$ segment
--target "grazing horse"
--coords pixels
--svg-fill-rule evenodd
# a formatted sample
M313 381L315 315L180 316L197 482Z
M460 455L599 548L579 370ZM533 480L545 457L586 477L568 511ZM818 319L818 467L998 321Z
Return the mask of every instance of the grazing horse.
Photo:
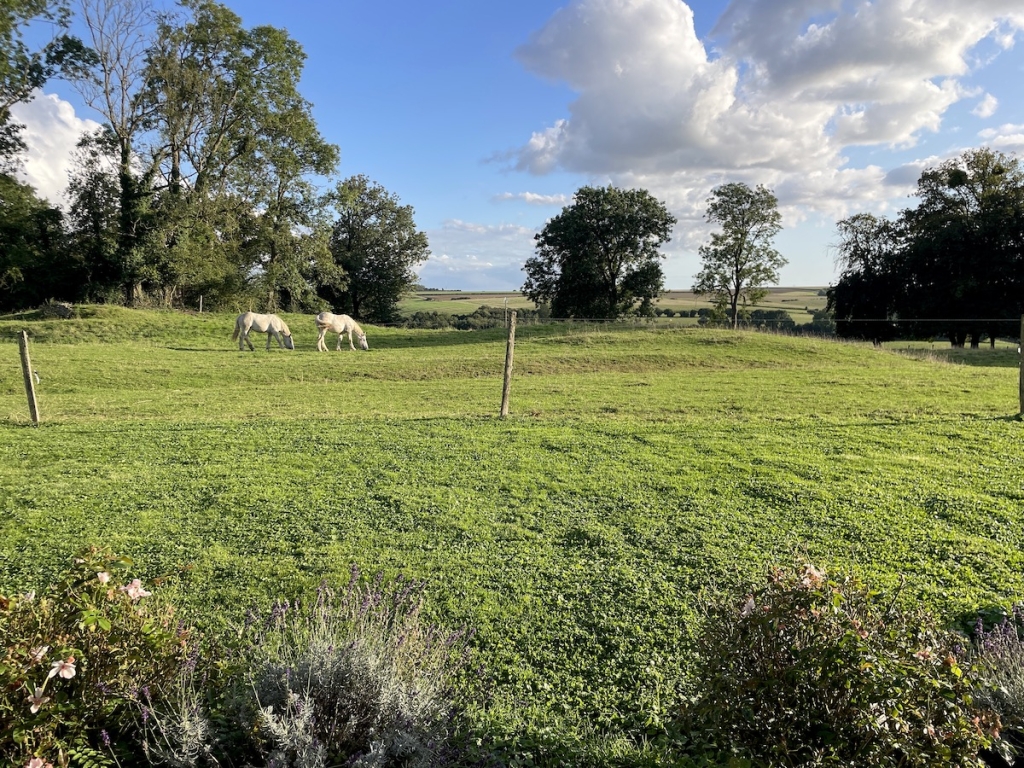
M237 317L232 339L238 339L240 351L244 349L243 343L248 344L250 350L254 352L254 347L249 337L250 329L260 333L267 333L267 348L269 352L271 337L275 338L280 346L290 350L295 349L291 333L287 325L281 318L274 314L259 314L251 312L244 312Z
M316 347L318 351L328 351L324 339L328 331L338 334L337 351L341 350L342 337L348 332L351 350L356 350L353 341L353 336L359 339L360 348L365 351L369 350L366 335L358 324L349 316L345 314L337 315L327 312L321 312L315 319L316 326L319 334Z

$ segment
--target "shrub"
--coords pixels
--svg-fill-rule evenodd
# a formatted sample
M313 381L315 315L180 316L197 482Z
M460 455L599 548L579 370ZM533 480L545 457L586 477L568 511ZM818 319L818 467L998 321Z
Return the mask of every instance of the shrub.
M468 656L466 632L447 634L421 619L422 584L401 580L386 590L380 576L369 586L361 585L355 568L349 586L339 595L322 583L315 601L308 604L279 602L264 619L252 610L220 667L221 679L211 685L191 663L160 706L153 706L147 725L147 754L153 762L180 767L225 764L263 764L277 768L318 768L340 765L365 768L443 766L456 759L458 751L449 738L455 714L450 686Z
M682 724L706 750L719 758L732 757L778 766L880 766L979 765L977 753L998 730L998 716L976 714L972 698L977 682L975 669L956 658L957 638L937 627L933 617L921 611L907 611L852 578L833 580L810 565L801 571L774 571L766 586L736 601L710 609L705 634L698 640L702 693L683 710Z
M39 595L0 597L0 637L4 650L0 662L0 760L5 765L26 766L33 757L62 766L72 764L113 765L112 745L132 738L136 705L149 687L156 688L177 674L189 633L180 627L170 607L154 604L139 578L128 581L123 575L133 562L92 547L75 558L72 566L55 585Z
M977 701L979 706L996 712L1005 728L1002 739L992 748L1006 756L1024 753L1024 655L1024 640L1021 636L1020 628L1024 623L1024 607L1017 605L1011 614L987 631L980 619L975 634L974 661L984 685L978 688Z
M413 768L441 763L447 726L452 713L450 682L467 655L464 633L446 634L421 620L422 584L399 581L392 589L384 589L380 576L369 586L360 586L356 569L348 586L339 596L322 584L315 602L307 606L277 604L266 621L253 621L246 644L247 688L255 694L250 715L273 765L309 767L323 765L376 766L401 765Z

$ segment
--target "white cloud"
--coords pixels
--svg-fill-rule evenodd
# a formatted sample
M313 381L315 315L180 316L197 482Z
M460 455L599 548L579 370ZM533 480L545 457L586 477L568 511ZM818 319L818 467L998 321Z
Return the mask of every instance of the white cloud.
M532 205L545 206L564 206L569 202L570 196L563 194L547 195L530 192L515 193L505 192L494 196L494 200L501 201L519 200Z
M72 165L71 156L81 135L99 128L100 124L94 121L77 117L71 104L52 94L37 93L33 100L14 105L11 110L14 121L24 125L22 136L29 149L22 157L24 171L20 174L25 182L33 186L41 196L58 205L63 203L63 194L68 182L68 173Z
M1024 153L1024 124L1004 124L997 128L982 130L978 135L990 146L1001 151L1010 152L1019 152Z
M813 211L844 214L852 207L879 207L911 187L904 176L887 174L878 164L854 169L844 149L862 146L887 150L913 147L924 133L938 131L950 106L979 92L962 82L975 65L971 50L985 39L1007 48L1024 27L1019 0L878 0L863 2L844 0L734 0L714 28L715 50L696 37L692 9L680 0L575 0L560 10L516 52L524 67L545 78L566 83L578 94L564 118L536 131L512 157L515 168L537 174L563 169L624 184L642 179L650 190L658 190L681 219L695 218L712 186L733 179L773 186L790 221ZM988 93L976 111L994 110L998 101Z
M431 288L457 287L469 290L517 290L523 281L522 265L533 253L535 230L515 224L484 225L455 219L444 221L442 228L427 231L432 254L417 270L420 280Z
M993 116L998 108L998 99L991 94L986 93L984 98L972 111L973 114L984 119Z

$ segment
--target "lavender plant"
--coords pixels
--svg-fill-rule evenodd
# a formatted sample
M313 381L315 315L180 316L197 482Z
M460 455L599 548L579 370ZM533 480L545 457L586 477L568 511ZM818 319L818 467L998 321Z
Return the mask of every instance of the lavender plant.
M974 662L983 683L978 690L976 698L978 706L997 712L1004 727L999 739L982 755L988 765L1014 765L1013 760L1024 753L1024 639L1020 630L1024 623L1024 606L1016 605L1009 614L988 630L979 616L974 639Z
M313 768L341 764L363 768L436 766L444 762L453 707L450 681L469 655L466 632L447 633L422 619L423 584L401 579L386 587L380 574L370 585L362 585L355 568L346 589L336 593L323 583L310 604L277 603L264 621L254 615L243 632L241 659L252 700L240 707L246 722L258 735L268 766Z

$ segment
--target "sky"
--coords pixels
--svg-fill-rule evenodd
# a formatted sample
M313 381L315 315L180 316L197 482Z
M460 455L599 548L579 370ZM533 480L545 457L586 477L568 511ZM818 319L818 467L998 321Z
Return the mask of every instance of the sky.
M769 186L777 195L785 226L774 242L788 262L779 275L783 286L825 286L835 281L835 221L860 211L890 216L909 206L920 172L975 146L1024 154L1024 2L1020 0L541 0L482 2L477 0L225 0L246 26L271 25L286 29L308 54L301 85L323 136L341 149L336 181L362 173L414 208L416 225L428 235L431 257L417 269L425 287L515 292L524 282L523 264L534 252L534 236L586 184L648 189L679 219L663 261L667 289L689 289L700 266L699 248L712 231L703 216L713 187L735 181ZM67 83L52 82L31 102L14 109L29 147L23 177L53 202L62 203L71 149L81 131L96 127L98 118Z

